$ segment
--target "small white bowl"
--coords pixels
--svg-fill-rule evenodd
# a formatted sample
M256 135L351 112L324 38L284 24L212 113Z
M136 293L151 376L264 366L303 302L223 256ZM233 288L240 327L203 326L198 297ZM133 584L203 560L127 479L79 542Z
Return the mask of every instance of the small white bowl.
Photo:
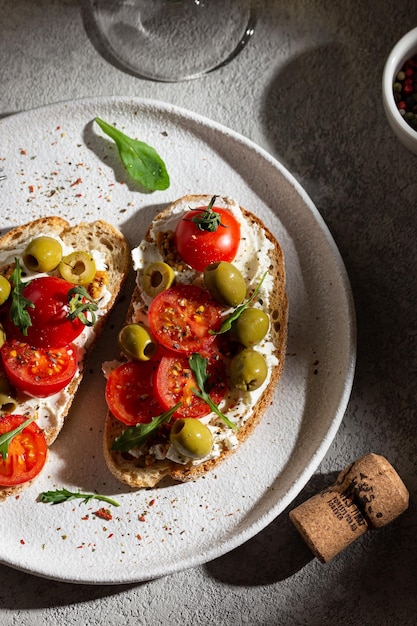
M394 47L388 57L383 71L382 90L383 105L389 123L398 138L407 149L416 154L417 154L417 131L412 128L403 118L398 109L393 94L393 85L398 72L404 64L405 61L417 53L417 28L414 28L402 37Z

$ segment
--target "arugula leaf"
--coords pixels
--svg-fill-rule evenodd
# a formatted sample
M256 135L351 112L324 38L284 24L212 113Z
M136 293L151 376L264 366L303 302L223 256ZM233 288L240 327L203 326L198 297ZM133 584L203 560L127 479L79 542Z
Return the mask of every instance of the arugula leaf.
M84 503L89 503L93 499L94 499L106 502L116 507L120 506L120 504L114 500L106 496L97 494L87 494L79 492L72 492L64 488L59 490L43 492L39 495L39 501L45 503L58 504L76 499L82 499Z
M230 330L234 321L236 321L241 314L249 305L252 302L259 292L259 291L268 272L265 271L257 287L251 297L244 303L236 308L232 314L223 321L219 330L217 331L209 330L209 334L216 335L222 334Z
M15 326L18 327L25 336L27 335L27 330L32 324L30 316L27 310L29 308L34 308L35 304L23 296L23 289L29 284L21 282L21 276L22 272L19 260L16 256L15 261L15 267L11 277L11 281L13 285L12 294L12 300L10 310L10 317Z
M139 423L124 430L120 436L115 439L112 446L112 450L124 451L128 451L135 447L140 448L145 443L146 439L164 423L169 422L173 414L180 406L182 402L180 402L166 412L152 419L151 422L144 424Z
M78 318L81 322L87 326L93 326L96 320L95 311L97 311L98 307L85 288L78 286L79 287L74 287L69 290L68 295L69 309L68 318L72 321ZM91 318L90 320L86 317L86 311L90 314Z
M35 420L35 415L26 420L20 425L14 429L0 436L0 455L2 456L3 460L7 459L8 454L9 446L14 437L22 432L29 424Z
M193 393L207 403L211 410L217 414L225 423L230 428L236 430L239 428L226 417L219 409L218 405L211 399L210 395L206 392L205 388L208 377L207 370L207 360L199 354L195 352L188 360L191 368L195 375L196 380L199 387L199 390L192 388Z
M169 176L164 162L154 148L143 142L130 138L121 131L96 116L95 120L102 130L115 141L118 149L121 160L131 177L136 180L144 187L152 191L159 190L164 190L168 188L170 184Z

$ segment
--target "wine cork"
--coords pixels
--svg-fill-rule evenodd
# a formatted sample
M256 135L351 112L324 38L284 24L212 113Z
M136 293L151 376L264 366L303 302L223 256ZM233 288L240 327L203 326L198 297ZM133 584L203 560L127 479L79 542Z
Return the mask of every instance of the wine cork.
M326 563L368 530L379 528L391 522L408 508L409 498L408 490L393 467L384 457L371 453L359 459L339 474L335 484L300 505L290 512L291 520L313 553L321 562Z

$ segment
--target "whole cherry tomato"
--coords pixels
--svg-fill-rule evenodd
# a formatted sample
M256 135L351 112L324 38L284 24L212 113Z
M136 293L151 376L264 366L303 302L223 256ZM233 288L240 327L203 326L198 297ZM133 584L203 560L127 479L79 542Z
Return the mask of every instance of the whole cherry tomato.
M222 261L232 262L237 254L240 241L240 225L230 210L214 207L210 203L208 207L203 207L191 210L178 222L174 236L175 245L183 261L196 270L201 272L211 263Z

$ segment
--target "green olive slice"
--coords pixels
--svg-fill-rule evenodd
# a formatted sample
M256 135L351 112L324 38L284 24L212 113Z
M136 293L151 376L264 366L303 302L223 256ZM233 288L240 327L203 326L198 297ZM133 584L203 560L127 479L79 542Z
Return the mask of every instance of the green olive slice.
M181 455L194 459L201 459L205 457L211 452L213 445L213 437L209 428L203 423L197 419L191 418L183 418L175 421L171 429L170 436L170 441L172 444Z
M150 297L154 297L163 291L167 289L173 284L175 277L175 273L172 267L164 262L153 262L145 268L142 279L142 285L144 290Z
M1 275L0 276L0 305L4 304L7 300L10 294L11 290L11 285L9 281L5 276Z
M0 415L11 414L17 407L18 403L16 399L13 394L13 391L9 382L6 377L0 377Z
M145 361L149 360L157 352L157 344L153 342L147 330L139 324L132 323L123 327L118 336L119 345L124 354L131 359Z
M55 269L59 264L62 258L62 247L60 242L52 236L39 236L30 241L23 252L22 259L24 264L30 271L37 272L49 272Z
M63 258L59 265L60 276L70 283L81 286L88 285L94 279L96 272L96 264L91 254L85 251L74 251Z
M0 322L0 349L6 340L6 332L3 325Z

